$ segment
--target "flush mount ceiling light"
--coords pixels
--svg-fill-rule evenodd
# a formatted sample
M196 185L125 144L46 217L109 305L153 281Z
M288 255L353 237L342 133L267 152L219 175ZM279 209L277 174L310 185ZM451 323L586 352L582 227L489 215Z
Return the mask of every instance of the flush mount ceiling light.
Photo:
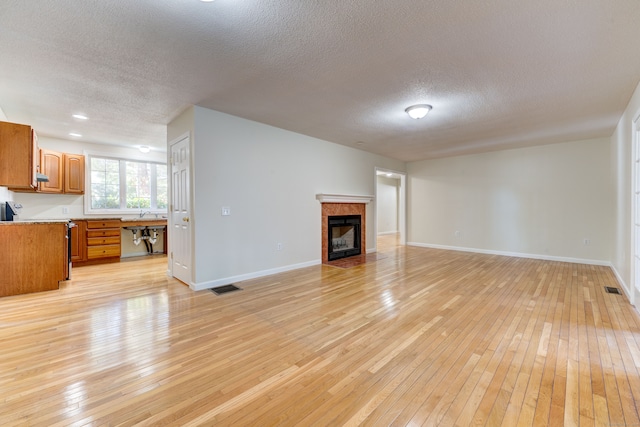
M82 134L81 134L74 132L70 132L69 135L70 136L78 138L82 137Z
M149 153L150 151L150 147L145 145L143 145L139 147L139 151L143 153Z
M419 104L408 107L405 111L411 118L416 119L420 119L426 116L433 106L426 104Z
M88 117L86 115L78 113L79 114L73 114L72 117L79 120L88 120Z

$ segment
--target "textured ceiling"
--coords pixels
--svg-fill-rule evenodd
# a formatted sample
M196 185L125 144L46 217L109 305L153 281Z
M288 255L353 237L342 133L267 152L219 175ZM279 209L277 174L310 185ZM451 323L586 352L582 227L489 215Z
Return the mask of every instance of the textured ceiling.
M640 78L640 2L636 0L447 0L338 0L217 0L211 4L193 0L82 0L3 0L0 5L0 106L10 121L29 123L42 135L68 139L71 131L83 133L82 140L108 144L166 146L166 124L189 105L194 104L323 139L407 161L611 135ZM423 120L410 120L403 109L415 103L430 103L434 109ZM75 111L87 114L91 120L79 123L70 117Z

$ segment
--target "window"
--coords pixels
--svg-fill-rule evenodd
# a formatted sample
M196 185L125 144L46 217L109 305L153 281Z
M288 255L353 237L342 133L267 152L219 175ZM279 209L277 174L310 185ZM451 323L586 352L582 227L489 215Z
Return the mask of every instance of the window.
M88 205L88 212L95 213L102 211L139 212L140 210L159 211L167 211L167 168L166 164L136 160L124 159L89 155L89 177L90 199Z

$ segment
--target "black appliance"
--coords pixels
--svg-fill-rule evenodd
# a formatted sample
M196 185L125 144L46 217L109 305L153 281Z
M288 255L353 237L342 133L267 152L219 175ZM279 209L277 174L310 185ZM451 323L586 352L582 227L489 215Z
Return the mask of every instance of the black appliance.
M14 221L14 217L18 215L20 209L22 209L22 205L16 203L12 201L7 201L2 203L1 216L3 221Z

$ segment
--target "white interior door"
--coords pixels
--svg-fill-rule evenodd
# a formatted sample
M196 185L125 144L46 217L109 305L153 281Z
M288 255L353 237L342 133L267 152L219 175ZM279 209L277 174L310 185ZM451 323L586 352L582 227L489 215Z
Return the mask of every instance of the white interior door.
M187 284L191 284L191 271L192 267L191 256L191 229L190 206L190 143L189 136L185 137L170 145L172 183L171 187L172 201L170 208L171 212L171 233L169 238L171 271L172 276Z

